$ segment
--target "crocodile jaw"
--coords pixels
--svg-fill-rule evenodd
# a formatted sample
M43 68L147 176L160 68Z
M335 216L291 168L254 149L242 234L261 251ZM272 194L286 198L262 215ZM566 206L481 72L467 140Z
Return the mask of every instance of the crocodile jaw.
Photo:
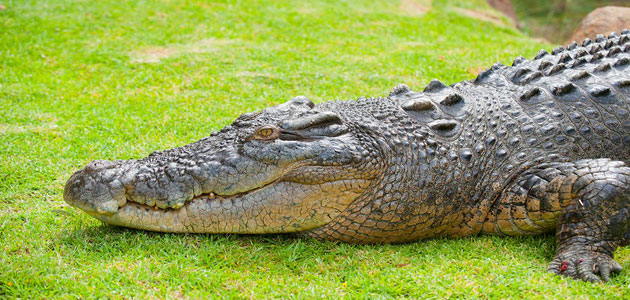
M238 233L255 234L299 232L326 225L359 196L369 182L361 180L340 180L326 183L321 186L312 186L288 182L279 182L254 191L234 196L202 195L193 199L178 209L170 208L162 209L128 201L117 209L116 213L101 213L94 211L87 212L92 216L108 224L153 231L183 233Z

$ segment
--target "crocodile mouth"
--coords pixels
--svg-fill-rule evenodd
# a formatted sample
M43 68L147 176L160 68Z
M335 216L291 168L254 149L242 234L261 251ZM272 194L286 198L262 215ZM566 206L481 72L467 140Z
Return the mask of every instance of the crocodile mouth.
M215 202L221 203L225 201L232 201L237 200L244 197L249 194L265 188L274 184L280 181L279 179L277 180L244 192L228 195L222 195L212 192L207 193L203 193L190 199L185 201L186 202L176 204L171 206L163 207L159 207L157 203L155 205L151 206L144 203L140 203L135 201L128 196L126 198L126 202L118 208L120 210L126 206L130 205L138 209L143 209L147 211L177 211L183 208L196 201Z
M157 211L178 211L194 202L200 202L202 201L207 203L216 202L220 204L229 201L233 202L244 198L248 195L253 194L257 192L282 182L290 181L293 175L300 172L301 167L296 167L291 171L281 175L270 181L254 187L246 191L230 194L220 194L216 192L206 192L202 193L182 202L172 203L166 204L162 202L155 201L155 205L150 205L136 201L130 195L130 193L125 193L125 202L119 204L119 210L123 208L127 205L132 205L137 208L141 209Z
M163 208L153 205L152 206L129 199L113 213L105 214L94 211L87 211L90 215L108 224L147 230L165 232L214 232L219 233L223 231L230 232L239 231L235 228L236 223L231 221L239 219L239 204L247 202L252 203L248 199L255 198L258 193L265 194L265 190L281 181L277 180L245 192L229 195L220 195L213 192L201 194L181 204ZM218 226L210 224L219 224L223 222L224 229L210 229Z
M132 206L138 209L143 209L147 211L176 211L189 204L194 201L221 201L227 198L234 197L237 195L227 196L218 196L213 193L206 193L196 196L191 199L180 205L175 206L171 207L161 208L156 205L152 206L142 203L136 202L132 200L128 199L127 200L124 205L120 206L119 210L127 206ZM97 212L91 212L91 214L100 214ZM240 194L245 194L244 192Z
M95 161L71 176L64 190L64 200L69 204L83 210L93 217L112 225L152 231L182 233L228 233L257 234L297 232L311 229L325 225L342 212L364 191L371 181L360 173L351 175L341 166L330 167L304 166L284 168L285 172L268 173L261 176L257 173L228 182L220 177L214 182L204 182L208 188L204 194L200 189L205 185L184 184L155 180L150 184L135 172L120 168L117 162Z
M128 201L112 214L104 214L93 211L88 213L92 216L108 224L152 231L180 233L230 233L265 234L299 232L316 228L325 225L347 208L363 191L368 184L369 180L340 180L328 181L323 184L304 184L280 179L263 186L244 192L232 195L221 195L214 193L207 193L196 196L179 207L160 208L132 201Z

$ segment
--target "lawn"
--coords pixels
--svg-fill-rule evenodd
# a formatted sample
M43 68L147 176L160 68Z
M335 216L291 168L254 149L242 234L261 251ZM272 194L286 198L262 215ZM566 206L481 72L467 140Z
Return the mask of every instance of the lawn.
M398 82L419 90L434 77L450 83L473 78L476 73L498 61L508 64L519 55L532 58L540 48L553 49L519 32L481 0L437 1L420 0L388 1L205 1L114 1L62 0L54 1L0 0L5 9L0 11L0 298L269 298L499 298L620 298L630 293L630 249L619 249L616 257L626 270L607 284L584 283L550 275L544 271L554 252L554 236L519 238L481 236L455 240L437 239L402 245L353 245L282 236L184 235L154 233L107 226L64 203L62 196L64 183L74 171L94 159L124 159L146 157L150 152L193 142L230 123L237 115L283 102L296 95L307 95L317 102L335 99L355 99L361 96L384 96Z

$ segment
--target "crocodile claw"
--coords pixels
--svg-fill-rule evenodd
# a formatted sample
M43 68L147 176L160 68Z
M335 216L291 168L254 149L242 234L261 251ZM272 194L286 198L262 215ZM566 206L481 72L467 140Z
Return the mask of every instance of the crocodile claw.
M623 269L612 257L607 254L589 251L584 249L578 250L569 250L558 253L550 264L547 270L555 274L574 278L589 282L609 282L611 274L617 274Z

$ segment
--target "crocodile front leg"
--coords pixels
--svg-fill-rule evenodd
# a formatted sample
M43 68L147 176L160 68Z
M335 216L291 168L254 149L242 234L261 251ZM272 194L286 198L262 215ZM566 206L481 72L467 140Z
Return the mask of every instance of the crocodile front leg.
M555 163L538 166L523 173L504 192L493 208L485 222L483 231L487 233L518 235L536 234L557 228L557 253L547 269L551 272L588 281L608 281L611 274L621 272L621 266L613 260L614 251L618 246L625 245L630 235L630 168L623 162L606 159L592 159L566 163Z

